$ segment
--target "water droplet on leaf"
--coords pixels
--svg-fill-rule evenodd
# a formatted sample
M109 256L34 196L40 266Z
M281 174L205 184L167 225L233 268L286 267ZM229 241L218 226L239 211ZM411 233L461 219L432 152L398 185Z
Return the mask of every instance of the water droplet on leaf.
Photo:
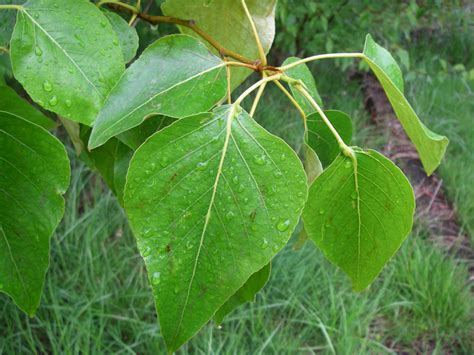
M290 224L290 220L288 219L282 219L277 223L276 227L279 231L283 232L287 230L288 229Z
M54 96L49 100L49 104L52 106L55 106L58 102L58 100L56 96Z
M208 164L207 160L206 162L199 162L196 167L197 167L197 170L202 171L206 169L208 165Z
M47 80L43 83L43 89L48 92L51 92L53 87L52 88L52 84Z
M254 162L258 165L264 165L266 162L266 157L262 155L258 155L254 156Z
M157 285L160 283L161 279L160 280L161 273L159 272L154 272L152 276L152 281L151 279L152 284L156 286Z

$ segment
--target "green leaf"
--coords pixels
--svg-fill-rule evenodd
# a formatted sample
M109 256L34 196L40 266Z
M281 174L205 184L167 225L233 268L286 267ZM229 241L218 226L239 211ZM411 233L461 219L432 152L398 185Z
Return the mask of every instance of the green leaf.
M216 313L214 317L217 324L221 324L225 317L230 313L240 306L248 302L253 302L257 293L263 288L269 279L271 271L271 263L269 263L260 270L253 274L247 281L234 295L229 298L226 302Z
M333 134L317 112L316 112L307 117L308 137L308 144L317 154L321 162L323 167L327 167L336 157L341 151L336 139ZM352 122L349 116L343 112L335 110L328 110L323 111L333 126L337 131L345 143L349 145L352 137Z
M19 11L11 42L11 58L13 71L16 79L21 83L32 99L41 106L66 118L88 125L92 124L106 96L124 71L123 57L117 36L107 19L95 5L85 0L36 0L25 3L23 10Z
M297 155L283 140L270 134L238 106L223 106L216 109L213 115L208 113L187 117L177 121L151 137L137 150L130 164L125 191L125 208L141 254L145 260L165 341L170 352L174 351L194 335L237 290L256 272L264 267L287 242L297 223L307 195L306 176Z
M342 269L351 279L354 290L360 291L366 288L376 277L387 262L399 248L412 228L415 203L414 194L409 182L399 168L377 151L364 151L354 147L355 160L340 154L332 164L314 181L309 190L308 201L303 212L303 219L308 236L312 239L330 261Z
M424 168L428 175L431 175L434 170L438 167L445 153L449 140L444 136L439 135L428 129L420 120L406 99L403 94L403 80L401 71L393 58L387 50L375 43L370 35L367 35L364 51L365 59L368 64L382 85L393 108L404 129L408 136L414 144L417 150Z
M117 145L114 160L114 180L115 192L119 202L123 207L123 197L126 181L126 175L129 167L130 161L133 155L134 151L125 145L119 142Z
M0 10L0 47L8 47L11 37L15 22L16 14L16 10L8 9L9 10ZM22 1L20 0L0 0L0 5L22 4Z
M116 155L117 145L121 143L115 137L97 149L90 151L85 148L82 152L81 157L89 166L89 167L98 171L112 192L116 195L115 187L114 168L114 160ZM80 136L83 143L88 142L91 132L90 127L81 125Z
M135 57L137 50L139 46L139 38L136 29L128 24L121 16L113 12L102 9L103 13L107 18L112 26L118 37L119 43L122 50L125 63L129 62Z
M44 115L39 111L35 109L27 102L20 98L16 92L11 88L3 84L0 84L0 113L5 112L18 116L26 120L36 124L46 129L50 130L56 127L56 123Z
M64 201L62 197L68 186L70 171L68 158L64 147L55 137L39 126L7 112L0 112L0 280L0 291L9 294L18 306L29 315L33 315L39 305L45 276L49 262L49 248L51 236L61 219L64 211Z
M309 94L313 97L320 106L322 106L322 100L318 92L314 78L311 72L306 64L301 64L286 71L285 74L292 79L296 80L300 80L304 85ZM307 115L315 111L314 107L312 105L299 91L295 89L293 85L290 85L290 88L295 99L300 106ZM288 57L284 62L282 66L298 61L301 58L293 57Z
M319 157L313 149L308 143L307 134L306 135L305 142L303 146L304 161L304 165L306 173L308 179L308 183L312 183L322 172L323 168Z
M206 0L166 0L161 7L164 15L185 19L193 19L198 27L228 49L253 60L259 60L259 53L250 23L239 0L230 0L211 1ZM275 14L276 0L247 0L246 3L255 23L265 54L269 51L275 35ZM253 72L244 68L232 68L232 79L233 87L237 86L248 76ZM186 27L179 27L181 32L200 38L196 33Z
M153 134L175 121L175 119L170 117L164 116L155 116L147 119L140 125L122 133L117 136L118 139L129 147L133 150L135 150L149 137Z
M213 107L226 93L225 63L220 59L209 52L201 42L187 35L172 35L161 38L148 47L142 54L127 70L110 94L101 111L94 126L89 144L90 149L100 146L112 137L139 125L148 117L159 114L178 118L206 111Z

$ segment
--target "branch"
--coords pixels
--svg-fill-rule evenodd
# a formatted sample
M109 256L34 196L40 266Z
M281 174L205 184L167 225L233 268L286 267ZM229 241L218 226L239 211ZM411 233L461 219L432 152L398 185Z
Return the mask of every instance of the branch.
M135 15L139 18L151 24L155 25L161 23L166 23L173 24L189 28L206 41L217 50L222 57L231 57L244 63L252 65L255 65L255 61L248 58L228 49L223 46L216 40L197 26L194 20L187 20L166 16L154 16L139 12L137 9L127 4L114 1L101 1L98 5L106 4L109 7L118 11L124 11Z

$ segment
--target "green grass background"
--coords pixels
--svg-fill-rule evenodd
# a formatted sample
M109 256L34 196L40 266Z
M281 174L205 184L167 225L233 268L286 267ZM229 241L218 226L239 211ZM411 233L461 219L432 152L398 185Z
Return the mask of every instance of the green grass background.
M275 258L270 281L254 303L245 305L229 315L220 328L211 323L178 352L182 354L263 354L386 354L399 351L442 354L446 353L469 354L473 352L473 305L468 272L468 261L454 258L429 242L420 222L401 249L369 290L359 294L352 292L347 278L325 259L310 241L300 250L293 250L294 239ZM37 353L94 354L125 353L160 354L165 352L143 263L120 207L97 175L75 159L71 149L73 168L71 187L67 193L65 217L51 240L51 266L46 278L44 294L36 317L29 318L18 310L6 295L0 295L0 354L32 354ZM439 170L449 196L457 207L464 232L474 236L474 205L473 58L465 55L472 52L472 39L467 33L451 31L440 36L421 37L417 41L401 44L407 47L410 61L402 68L407 75L407 95L424 121L435 130L447 135L451 141L446 158ZM363 105L360 83L349 79L343 63L323 62L312 66L325 107L344 110L354 118L355 144L380 148L385 138L375 133ZM274 86L269 86L256 113L257 120L272 132L281 136L298 151L301 147L302 125L297 113L282 97ZM360 30L362 47L365 28Z

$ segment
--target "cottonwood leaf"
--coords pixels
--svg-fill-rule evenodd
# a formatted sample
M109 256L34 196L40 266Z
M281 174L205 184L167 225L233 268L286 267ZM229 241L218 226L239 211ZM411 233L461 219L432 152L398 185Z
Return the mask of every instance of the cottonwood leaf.
M219 308L214 317L214 319L217 324L221 324L225 317L230 313L240 306L248 302L254 302L256 295L265 285L269 279L271 272L271 263L269 263L260 270L253 274L237 292L227 300L225 304Z
M366 288L376 277L387 262L399 248L412 228L415 203L413 190L408 180L399 168L381 154L373 150L365 151L354 147L355 160L342 154L310 185L308 201L303 212L303 219L308 237L312 239L330 261L342 269L351 279L354 290L360 291Z
M30 316L34 314L39 304L45 276L49 263L49 248L51 236L62 217L64 210L64 201L62 197L68 186L70 171L68 158L64 147L55 137L39 126L11 113L0 112L0 282L0 291L10 295L18 306Z
M305 88L311 96L321 106L323 105L322 100L318 92L314 78L312 74L307 65L303 63L292 68L291 68L285 72L285 75L295 80L301 80ZM293 85L290 85L290 88L295 99L307 116L316 110L311 103L297 90L295 89ZM289 57L283 62L282 66L293 63L301 59L300 58L294 57Z
M92 124L105 98L124 70L123 57L117 36L107 19L95 5L85 0L36 0L27 2L18 13L11 41L11 58L14 75L35 102L41 106L66 118L88 125Z
M148 117L160 114L177 118L207 111L225 96L226 90L225 64L221 59L210 53L204 45L196 39L186 35L172 35L161 38L148 47L136 61L131 65L111 92L98 116L97 120L94 126L89 144L90 149L96 148L114 136L139 125Z
M259 60L259 52L251 26L240 1L232 0L211 1L207 0L167 0L161 6L162 10L165 15L194 21L198 27L226 48L253 60ZM275 34L275 14L276 0L247 0L246 3L254 21L265 53L270 50ZM232 82L234 88L253 72L244 68L232 68ZM186 27L179 27L181 32L200 38L196 33Z
M101 9L109 21L117 35L122 52L125 63L129 62L135 57L137 50L139 46L139 38L135 27L129 26L127 22L119 15L113 12L103 9Z
M136 152L130 163L124 197L125 208L141 254L144 258L153 292L163 335L169 351L175 351L212 318L217 310L256 272L264 267L287 242L297 223L307 195L307 181L302 165L294 151L278 137L271 135L238 106L223 106L216 109L213 114L207 113L183 118L150 137Z
M56 126L55 122L48 118L44 114L37 110L19 96L13 89L9 87L4 84L0 84L0 113L5 112L16 115L26 120L36 124L48 130L52 129Z
M432 174L434 170L438 167L445 153L449 140L444 136L439 135L430 130L422 123L405 97L403 93L403 79L400 68L387 50L377 44L370 35L367 35L364 51L365 59L369 66L380 82L399 120L408 136L414 144L417 150L424 168L428 175Z
M324 168L328 166L336 157L341 151L341 149L334 135L322 119L319 113L315 112L307 117L308 137L307 141L309 146L316 152ZM352 137L352 122L349 116L344 112L336 110L325 110L325 114L344 142L349 145Z

